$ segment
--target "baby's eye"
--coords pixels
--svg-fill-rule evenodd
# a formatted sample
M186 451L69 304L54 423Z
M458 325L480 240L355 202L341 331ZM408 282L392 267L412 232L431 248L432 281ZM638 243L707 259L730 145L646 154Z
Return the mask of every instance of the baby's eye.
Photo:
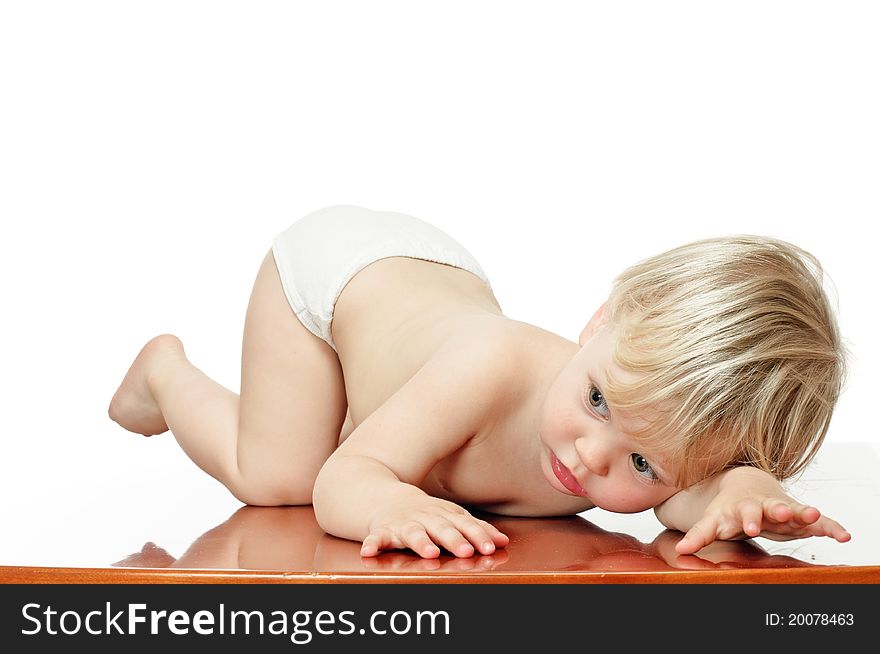
M637 453L632 453L631 458L634 469L641 475L652 481L658 481L659 479L645 457Z
M596 387L592 385L588 385L586 392L586 401L588 405L594 409L600 409L599 414L605 416L608 411L608 406L606 401L600 390Z

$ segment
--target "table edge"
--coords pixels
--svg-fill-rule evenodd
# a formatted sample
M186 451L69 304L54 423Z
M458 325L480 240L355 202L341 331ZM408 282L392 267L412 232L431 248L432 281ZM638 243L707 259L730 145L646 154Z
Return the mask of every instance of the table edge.
M737 584L752 583L785 584L880 584L880 566L834 566L779 568L751 568L715 570L629 571L612 572L606 571L450 573L384 572L373 573L347 572L315 572L268 570L134 568L76 568L21 566L0 566L0 583L5 584L279 584L421 584L430 583L453 584Z

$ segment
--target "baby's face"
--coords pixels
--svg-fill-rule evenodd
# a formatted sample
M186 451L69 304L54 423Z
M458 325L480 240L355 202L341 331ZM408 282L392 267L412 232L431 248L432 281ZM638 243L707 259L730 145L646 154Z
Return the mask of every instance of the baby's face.
M636 513L658 505L680 490L673 482L676 469L662 452L647 451L630 433L639 425L631 416L626 419L607 404L602 391L608 370L623 381L630 381L633 376L615 365L612 358L613 330L594 319L582 338L582 347L558 376L547 393L542 412L539 435L541 442L541 465L547 480L559 492L588 498L595 505L606 510L622 513Z

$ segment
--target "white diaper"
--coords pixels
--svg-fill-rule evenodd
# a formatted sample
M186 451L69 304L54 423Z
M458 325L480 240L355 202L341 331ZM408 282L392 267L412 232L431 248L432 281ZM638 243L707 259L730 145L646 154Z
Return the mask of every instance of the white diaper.
M295 314L305 327L336 350L330 328L336 302L344 287L361 269L382 258L403 256L455 266L476 274L491 290L491 285L479 264L463 246L440 229L420 219L401 213L374 210L350 205L339 205L321 209L305 216L275 237L272 243L272 249L285 294Z

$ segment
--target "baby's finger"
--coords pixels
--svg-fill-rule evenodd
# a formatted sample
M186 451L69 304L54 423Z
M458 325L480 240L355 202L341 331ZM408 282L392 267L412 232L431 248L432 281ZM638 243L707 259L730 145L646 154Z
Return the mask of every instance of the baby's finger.
M716 539L718 525L714 519L710 518L703 518L692 526L675 548L676 552L680 554L692 554L698 551L708 544Z
M492 554L495 550L494 540L489 534L483 524L482 524L472 517L468 515L452 516L450 520L454 525L470 542L473 546L475 550L484 554Z
M823 518L809 525L807 528L811 535L818 536L825 536L833 538L839 542L847 542L852 538L851 534L839 523L829 518Z
M774 498L765 500L763 504L764 514L768 520L777 523L782 523L790 521L795 513L795 509L786 502L779 499Z
M457 557L465 558L473 556L474 552L474 548L468 541L455 524L445 517L436 516L425 520L428 533L435 542L443 547Z
M803 525L809 525L818 521L822 515L815 507L807 506L809 505L797 504L793 509L792 519Z
M393 534L388 528L378 528L373 531L364 539L361 550L361 556L370 557L378 555L382 550L392 548L393 544Z
M431 559L439 557L440 553L439 549L429 535L424 525L413 521L402 528L400 534L403 543L417 554L423 558Z
M746 536L750 537L754 537L760 534L765 512L763 506L758 502L754 500L744 500L737 506L742 529Z
M510 543L510 538L490 523L481 519L477 519L477 522L482 525L490 536L497 547L503 547Z

